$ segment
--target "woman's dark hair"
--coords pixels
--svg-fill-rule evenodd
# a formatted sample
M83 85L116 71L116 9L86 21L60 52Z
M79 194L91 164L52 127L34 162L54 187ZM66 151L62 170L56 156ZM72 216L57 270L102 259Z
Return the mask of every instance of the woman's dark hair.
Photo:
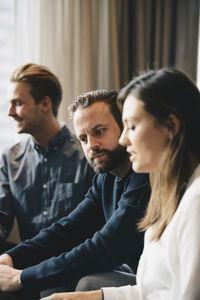
M174 114L180 121L180 128L178 133L171 140L169 146L169 154L163 167L161 173L151 174L152 188L152 193L146 215L139 225L139 229L146 229L153 224L157 222L157 229L152 239L158 239L173 216L178 206L185 189L188 179L192 172L191 157L195 158L199 163L200 159L200 140L199 136L200 120L200 93L198 89L188 76L181 71L171 68L165 68L157 71L150 71L134 79L120 91L118 98L118 104L122 106L128 95L132 95L137 99L143 102L145 110L151 114L154 118L156 123L166 126L170 131L168 119L170 114Z

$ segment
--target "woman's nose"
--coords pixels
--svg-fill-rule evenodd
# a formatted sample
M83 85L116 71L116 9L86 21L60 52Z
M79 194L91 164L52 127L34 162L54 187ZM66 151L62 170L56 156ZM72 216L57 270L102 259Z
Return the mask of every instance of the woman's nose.
M127 137L127 132L125 128L124 128L119 139L119 144L125 147L129 144L129 141Z

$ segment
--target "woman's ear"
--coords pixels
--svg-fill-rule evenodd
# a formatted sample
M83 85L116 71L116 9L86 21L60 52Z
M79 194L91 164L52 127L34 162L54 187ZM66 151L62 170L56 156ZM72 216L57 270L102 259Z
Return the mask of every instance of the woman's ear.
M180 119L174 114L170 114L167 121L167 125L168 129L172 134L174 136L176 136L178 134L180 127Z

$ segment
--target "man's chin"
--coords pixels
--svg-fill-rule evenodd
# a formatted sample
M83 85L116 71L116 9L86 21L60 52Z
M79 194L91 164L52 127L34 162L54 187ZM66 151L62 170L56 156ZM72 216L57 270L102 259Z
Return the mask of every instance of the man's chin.
M96 173L97 173L101 174L109 171L108 169L104 168L93 168L95 172Z
M17 134L20 134L25 133L23 129L19 128L17 128L16 131Z
M23 129L22 122L18 122L20 121L16 122L15 123L16 132L18 133L22 133L23 131Z
M16 132L18 134L30 134L27 130L21 129L17 129Z
M127 155L126 149L123 147L120 146L118 147L112 151L107 151L106 155L107 157L103 159L97 158L95 158L91 160L89 160L89 163L96 173L99 173L110 172L116 168L119 164L119 163L123 158L124 155Z
M101 173L110 172L117 167L118 163L114 162L116 163L109 161L104 162L106 161L99 163L98 164L93 162L89 162L90 165L96 173Z
M101 166L92 164L91 167L92 165L93 170L97 173L103 173L108 171L108 170L105 166Z
M93 161L89 161L90 166L91 166L96 173L103 173L107 171L108 171L107 165L104 163L105 164L101 163L102 164L98 163L98 164Z

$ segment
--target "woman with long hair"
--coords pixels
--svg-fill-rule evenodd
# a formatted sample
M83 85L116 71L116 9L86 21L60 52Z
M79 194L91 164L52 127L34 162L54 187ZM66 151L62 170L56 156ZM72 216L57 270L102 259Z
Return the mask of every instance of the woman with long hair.
M200 286L199 282L200 272L200 149L199 131L200 127L200 92L190 79L183 72L173 69L162 69L157 71L150 71L136 78L121 90L118 100L123 109L123 119L124 129L120 139L121 145L126 146L135 172L150 173L152 193L150 201L145 215L138 225L138 230L145 230L145 243L143 253L140 259L137 275L137 284L133 286L128 286L117 288L104 288L100 291L77 293L63 293L44 298L50 300L58 299L62 300L82 299L101 300L103 296L105 300L195 300L200 299Z

